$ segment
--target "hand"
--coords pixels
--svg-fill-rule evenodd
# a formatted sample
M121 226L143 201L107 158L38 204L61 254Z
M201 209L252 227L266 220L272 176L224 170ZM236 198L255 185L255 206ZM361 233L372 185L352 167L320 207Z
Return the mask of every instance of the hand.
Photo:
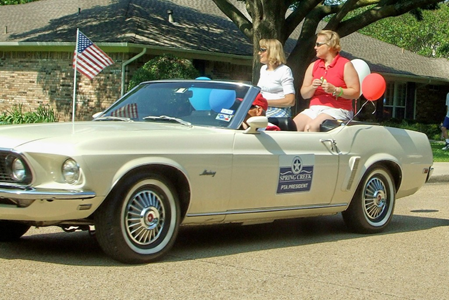
M313 89L317 89L318 87L322 85L323 81L322 83L322 80L318 79L314 79L312 82L312 87Z
M336 91L336 87L328 82L326 81L321 85L323 89L326 93L327 93L331 94L335 92Z

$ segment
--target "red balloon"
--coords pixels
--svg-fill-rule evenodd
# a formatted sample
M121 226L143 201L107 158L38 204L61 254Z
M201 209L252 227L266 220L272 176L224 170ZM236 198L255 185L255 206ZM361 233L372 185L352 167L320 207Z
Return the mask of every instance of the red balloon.
M386 84L385 80L380 74L376 73L371 73L365 77L362 83L362 92L365 98L371 101L375 101L382 97L382 96L385 92L386 88Z

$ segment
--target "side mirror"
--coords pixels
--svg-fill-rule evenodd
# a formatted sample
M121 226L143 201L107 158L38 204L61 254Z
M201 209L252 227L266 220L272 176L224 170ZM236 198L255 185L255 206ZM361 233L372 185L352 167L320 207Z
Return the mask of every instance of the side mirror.
M268 125L268 118L265 116L255 116L257 117L252 117L248 119L246 123L247 123L249 127L245 130L245 133L258 133L257 129L258 130L260 128L266 128Z

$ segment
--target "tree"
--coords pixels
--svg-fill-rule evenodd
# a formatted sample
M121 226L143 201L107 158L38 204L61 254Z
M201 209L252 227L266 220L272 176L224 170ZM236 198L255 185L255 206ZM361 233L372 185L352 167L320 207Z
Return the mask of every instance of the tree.
M288 64L292 69L295 79L295 86L298 91L302 83L305 70L315 55L313 48L315 41L317 29L323 20L327 21L324 28L336 31L342 38L382 19L398 16L420 8L433 8L439 3L446 2L441 0L348 0L344 1L326 0L238 0L244 1L249 18L235 5L233 0L211 0L218 6L221 11L231 19L253 44L253 82L257 83L260 67L257 52L260 38L276 38L284 44L293 31L301 24L300 33L296 45L288 58ZM297 111L305 107L304 101L297 101ZM300 98L299 92L296 97Z
M150 60L146 63L134 73L129 83L128 90L130 90L139 84L144 81L167 79L193 79L199 76L199 72L195 68L190 60L177 57L170 54L164 54Z
M444 3L439 10L427 10L422 12L422 18L418 19L410 14L405 14L396 18L389 18L381 20L362 29L360 33L371 36L377 39L397 46L427 57L449 58L449 3Z

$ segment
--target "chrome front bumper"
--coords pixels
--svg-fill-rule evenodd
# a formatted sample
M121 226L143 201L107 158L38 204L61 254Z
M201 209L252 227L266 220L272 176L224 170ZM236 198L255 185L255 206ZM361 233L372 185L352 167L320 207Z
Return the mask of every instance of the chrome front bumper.
M67 190L56 190L42 189L26 188L22 189L16 188L10 188L0 187L0 198L3 198L17 200L71 200L90 199L96 197L96 193L89 191Z

